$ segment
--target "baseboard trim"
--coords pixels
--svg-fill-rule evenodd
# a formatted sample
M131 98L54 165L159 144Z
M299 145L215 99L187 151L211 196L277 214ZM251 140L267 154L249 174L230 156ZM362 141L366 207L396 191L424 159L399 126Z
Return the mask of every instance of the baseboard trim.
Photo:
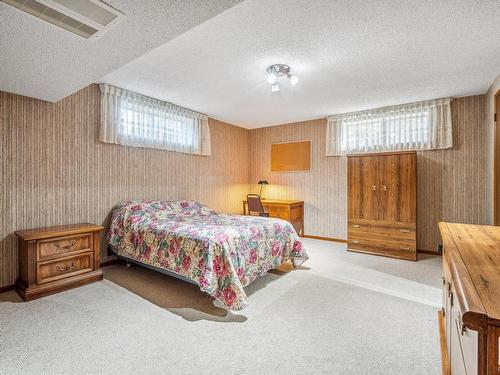
M427 250L417 250L417 253L419 253L431 255L441 256L442 254L439 252Z
M335 238L326 237L310 235L305 235L305 234L301 237L307 238L321 240L333 242L345 243L349 242L347 240Z
M15 284L10 285L1 287L0 288L0 293L6 292L12 290L16 289L15 288Z
M100 263L100 267L104 267L120 263L123 262L118 258L114 259L112 259L104 261Z

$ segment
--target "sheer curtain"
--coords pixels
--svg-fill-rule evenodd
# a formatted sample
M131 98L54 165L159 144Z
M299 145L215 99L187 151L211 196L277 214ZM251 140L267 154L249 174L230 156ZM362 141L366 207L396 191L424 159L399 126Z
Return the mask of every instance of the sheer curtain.
M105 84L100 84L101 96L101 123L99 139L104 142L139 147L154 148L200 155L211 155L210 135L207 116L169 103Z
M451 98L420 102L332 116L328 117L327 129L326 152L327 156L337 156L358 153L385 152L394 151L444 149L453 147L451 112L450 108Z

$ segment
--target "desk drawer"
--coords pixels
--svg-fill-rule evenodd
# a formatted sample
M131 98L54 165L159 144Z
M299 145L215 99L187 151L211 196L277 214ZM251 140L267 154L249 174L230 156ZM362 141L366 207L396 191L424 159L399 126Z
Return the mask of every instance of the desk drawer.
M94 252L87 252L74 256L70 256L62 258L58 258L50 261L39 262L37 266L37 276L39 284L45 283L69 277L83 273L93 271L93 262Z
M287 207L284 207L276 205L269 205L267 207L269 214L270 217L278 218L286 220L290 220L289 211Z
M48 240L38 242L38 260L41 261L57 258L63 256L65 256L74 251L89 249L89 250L93 248L93 241L92 234L86 234L82 235L78 235L55 238Z

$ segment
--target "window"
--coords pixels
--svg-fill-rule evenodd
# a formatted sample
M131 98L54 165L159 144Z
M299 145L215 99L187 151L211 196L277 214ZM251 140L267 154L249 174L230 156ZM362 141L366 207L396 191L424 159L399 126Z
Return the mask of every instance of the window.
M341 115L332 116L328 118L327 133L327 156L334 156L358 153L383 152L410 150L424 150L448 148L452 147L452 133L450 103L450 99L443 99L383 108Z
M101 126L100 139L104 142L139 147L155 148L201 155L210 155L210 137L208 123L208 118L204 115L158 100L147 97L111 86L102 84L101 89Z

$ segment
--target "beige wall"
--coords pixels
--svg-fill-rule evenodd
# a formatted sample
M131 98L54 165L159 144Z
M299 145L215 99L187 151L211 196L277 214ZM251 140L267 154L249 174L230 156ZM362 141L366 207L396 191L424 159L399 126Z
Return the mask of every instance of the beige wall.
M113 206L123 199L192 199L199 200L222 212L240 213L242 199L248 191L249 169L249 131L214 120L209 121L212 139L213 156L206 157L149 149L135 148L102 143L97 140L99 111L99 90L96 85L92 85L55 104L16 95L0 92L0 162L2 170L0 178L0 287L13 284L17 277L17 251L14 230L80 222L104 223Z
M0 162L2 169L0 176L0 287L13 284L17 277L17 252L14 230L80 222L105 223L113 206L123 199L197 199L222 212L241 213L241 200L249 190L258 191L257 180L266 179L272 184L265 188L264 197L305 200L305 234L344 239L347 235L346 158L325 157L326 118L250 131L210 119L213 156L204 157L158 150L135 148L101 143L97 139L99 123L99 88L92 85L55 104L16 95L0 92ZM418 157L418 249L435 250L439 239L437 224L440 220L477 223L491 223L490 149L487 140L491 129L486 120L487 95L456 99L452 104L455 145L454 150L419 152ZM269 171L271 143L295 140L312 140L312 162L310 172L278 173Z
M251 179L251 188L257 193L259 187L255 184L260 180L267 180L271 183L264 188L264 196L268 198L281 199L299 199L305 201L304 212L305 217L304 230L305 234L332 238L345 239L347 235L347 208L346 204L347 190L346 164L345 158L325 157L326 119L315 120L251 130L250 146L252 153L250 173ZM274 143L300 140L311 140L311 170L307 172L271 172L271 144Z
M266 179L272 184L267 187L266 198L299 199L305 201L305 233L309 235L346 239L347 233L347 217L346 158L325 156L326 119L319 120L310 121L252 130L250 140L252 155L250 172L252 187L255 191L258 187L254 184L261 179ZM490 223L486 181L487 173L487 153L486 146L487 128L485 122L485 96L476 96L456 99L452 104L452 115L454 127L454 150L418 152L418 234L417 245L419 249L435 251L439 240L437 225L439 221L446 221L480 223ZM308 139L312 142L312 166L310 172L279 173L270 171L270 149L272 143Z

